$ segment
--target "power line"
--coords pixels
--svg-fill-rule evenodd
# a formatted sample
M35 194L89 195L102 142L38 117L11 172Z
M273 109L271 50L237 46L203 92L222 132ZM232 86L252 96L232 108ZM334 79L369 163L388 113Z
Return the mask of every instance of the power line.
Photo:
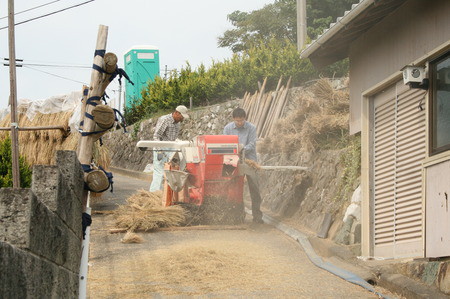
M50 67L54 67L71 68L80 68L89 69L93 67L91 66L84 66L78 65L80 66L74 65L59 65L43 64L25 63L21 63L21 65L33 66Z
M84 82L80 81L65 77L55 74L41 70L30 67L26 65L23 66L23 67L36 71L40 72L56 77L67 80L77 83L81 83L81 84L89 86L89 84ZM108 87L106 89L115 93L116 90L112 89Z
M64 65L48 64L44 64L28 63L18 62L16 67L27 66L48 67L70 68L79 68L86 69L93 68L90 66L72 65ZM4 61L3 64L5 66L9 66L8 61Z
M88 65L84 65L77 63L63 64L60 62L53 62L38 60L31 60L27 59L24 63L24 59L16 59L16 63L21 66L24 65L38 66L47 67L56 67L77 68L91 68L93 67ZM9 58L5 57L4 57L2 63L6 66L9 62Z
M15 23L15 26L29 22L35 20L49 16L60 12L74 8L92 2L96 0L90 0L85 2L71 6L63 9L46 14L33 18L26 20L21 22ZM8 26L3 26L5 27L0 27L0 31L1 30L8 28Z
M25 65L24 66L25 68L32 69L32 70L40 72L53 76L63 79L86 85L90 85L84 82L80 81L79 81L65 77L48 72L41 70Z
M61 1L62 0L56 0L51 2L50 2L31 8L27 9L23 11L15 13L14 15L16 15L26 12L39 8L45 6ZM3 16L5 17L0 17L0 21L2 19L8 18L8 16Z

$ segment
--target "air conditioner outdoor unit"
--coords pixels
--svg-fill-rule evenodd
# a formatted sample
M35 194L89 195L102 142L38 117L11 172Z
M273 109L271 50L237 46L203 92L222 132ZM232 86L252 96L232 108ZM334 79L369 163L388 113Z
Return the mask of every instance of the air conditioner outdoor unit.
M412 66L408 65L410 66L407 66L402 69L403 73L403 76L404 84L415 83L422 83L425 78L425 69L424 67Z

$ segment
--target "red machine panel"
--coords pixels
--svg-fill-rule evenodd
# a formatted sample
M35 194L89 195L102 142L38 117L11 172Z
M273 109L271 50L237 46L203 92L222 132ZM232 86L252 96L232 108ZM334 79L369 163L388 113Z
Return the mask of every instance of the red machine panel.
M234 135L204 135L197 136L194 140L194 146L198 146L201 158L199 163L186 163L186 169L193 177L191 181L192 184L188 192L190 202L200 205L203 203L205 197L219 197L230 203L242 203L244 176L237 176L237 171L233 171L228 164L224 170L224 156L230 157L235 155L238 156L238 136Z

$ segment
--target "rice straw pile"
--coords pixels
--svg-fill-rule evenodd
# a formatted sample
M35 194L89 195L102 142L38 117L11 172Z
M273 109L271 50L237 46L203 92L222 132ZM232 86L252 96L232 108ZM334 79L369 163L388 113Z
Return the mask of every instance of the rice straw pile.
M19 149L20 155L24 157L30 165L40 164L45 165L55 164L55 154L57 150L76 150L80 136L79 132L72 132L68 133L69 122L72 112L63 112L47 114L37 113L31 122L23 111L18 114L18 120L19 127L57 126L65 127L65 131L59 130L47 130L25 131L19 131ZM94 161L103 168L108 169L110 162L110 156L106 147L100 146L97 141L94 145ZM10 127L10 116L9 114L0 121L0 127ZM0 131L0 140L10 135L10 131Z
M245 163L249 166L256 170L260 170L261 168L261 167L256 161L248 159L245 159Z
M162 191L154 192L150 192L142 189L137 192L127 199L127 204L119 206L115 213L117 227L126 229L130 232L141 231L150 231L160 227L167 227L178 226L185 221L185 210L180 206L172 206L166 207L162 206Z
M131 232L127 232L123 238L121 239L121 243L142 243L144 241L143 238L135 233Z
M346 134L348 130L349 114L349 98L348 89L338 90L333 87L332 82L328 79L320 79L309 89L305 90L293 99L292 107L288 116L277 123L275 133L265 138L257 150L262 153L278 152L289 153L297 150L301 148L309 152L322 148L330 147L339 142Z

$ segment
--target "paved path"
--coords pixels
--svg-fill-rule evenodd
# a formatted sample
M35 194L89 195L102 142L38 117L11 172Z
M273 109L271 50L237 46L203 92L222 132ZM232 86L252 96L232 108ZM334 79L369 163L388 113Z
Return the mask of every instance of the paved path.
M89 298L135 298L196 297L229 298L233 297L270 298L377 298L374 294L314 266L298 244L270 226L247 223L240 230L209 230L185 229L138 234L145 239L142 244L122 244L120 240L124 234L109 234L108 229L114 226L114 217L108 214L94 214L91 230L91 247L89 264L88 293ZM112 210L138 188L148 189L148 182L115 175L114 194L104 194L104 199L91 205L94 210Z

